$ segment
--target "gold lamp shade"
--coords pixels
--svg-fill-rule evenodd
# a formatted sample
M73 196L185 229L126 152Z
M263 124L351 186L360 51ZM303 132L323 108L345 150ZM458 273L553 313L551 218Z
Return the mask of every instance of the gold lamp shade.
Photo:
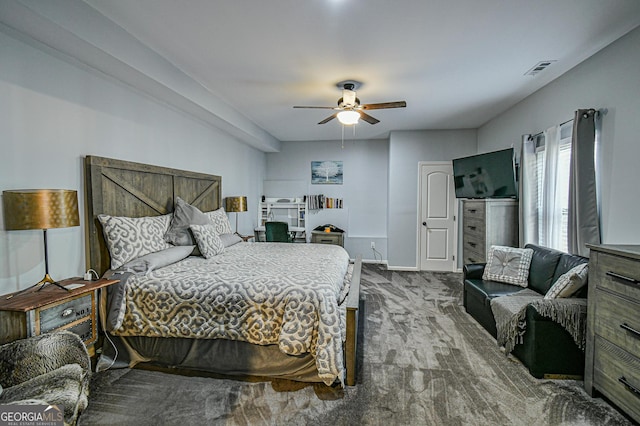
M3 197L5 229L12 230L47 229L79 226L79 219L77 195L77 191L73 190L45 189L29 189L27 190L11 190L3 191Z
M247 212L247 196L233 196L231 197L225 197L225 212L234 212L236 213L241 212Z
M3 198L5 229L10 230L22 230L43 229L45 264L45 277L34 286L40 285L39 291L49 283L68 291L68 289L59 284L49 275L47 239L47 229L60 228L79 226L77 191L73 190L47 189L29 189L27 190L11 190L3 191Z

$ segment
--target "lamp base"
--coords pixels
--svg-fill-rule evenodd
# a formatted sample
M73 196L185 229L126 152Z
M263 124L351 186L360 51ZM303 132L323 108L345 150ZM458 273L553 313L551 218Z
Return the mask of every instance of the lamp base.
M56 286L66 291L71 291L65 287L61 285L53 279L51 277L48 273L46 273L43 279L34 285L34 287L37 286L41 286L35 291L39 291L41 290L49 284L55 285Z

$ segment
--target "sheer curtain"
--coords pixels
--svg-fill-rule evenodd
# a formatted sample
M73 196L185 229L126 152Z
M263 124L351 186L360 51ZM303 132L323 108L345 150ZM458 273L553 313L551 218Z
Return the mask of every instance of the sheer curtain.
M522 139L521 162L520 197L520 204L521 246L531 243L564 251L567 251L567 217L569 174L569 144L571 140L567 135L562 139L563 127L558 125L550 128L540 134L533 137L526 135Z

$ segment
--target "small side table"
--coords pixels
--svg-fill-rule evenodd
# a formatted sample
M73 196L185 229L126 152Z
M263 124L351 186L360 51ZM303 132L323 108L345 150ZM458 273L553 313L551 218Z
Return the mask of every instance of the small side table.
M315 231L311 231L311 243L331 244L338 245L344 247L344 232L333 232Z
M238 234L244 242L246 242L251 239L255 238L255 236L253 235L247 235L245 236Z
M112 280L102 279L94 281L88 281L76 278L59 281L62 286L71 286L71 291L65 291L55 286L47 286L38 292L39 287L35 287L10 294L0 296L0 344L2 344L56 330L68 330L79 335L87 348L90 356L96 355L94 345L98 337L98 289L118 283L120 280Z

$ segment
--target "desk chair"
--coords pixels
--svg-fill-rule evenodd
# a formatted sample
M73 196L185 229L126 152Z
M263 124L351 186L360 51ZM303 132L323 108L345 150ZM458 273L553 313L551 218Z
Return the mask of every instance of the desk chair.
M284 222L275 222L271 221L265 223L265 240L268 242L293 242L288 228L288 223Z

